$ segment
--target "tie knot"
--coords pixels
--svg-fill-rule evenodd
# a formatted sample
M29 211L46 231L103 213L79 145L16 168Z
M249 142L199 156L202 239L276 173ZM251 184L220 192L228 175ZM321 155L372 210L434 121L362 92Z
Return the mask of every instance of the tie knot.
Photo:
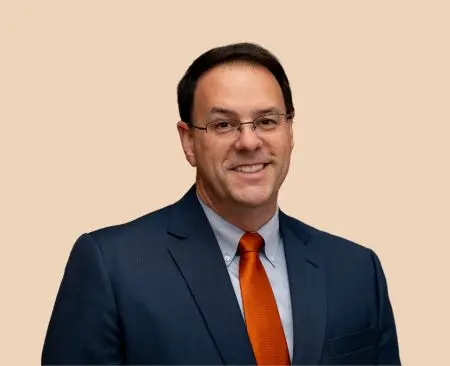
M241 238L239 244L239 248L242 253L253 252L259 252L263 244L263 238L256 232L246 232Z

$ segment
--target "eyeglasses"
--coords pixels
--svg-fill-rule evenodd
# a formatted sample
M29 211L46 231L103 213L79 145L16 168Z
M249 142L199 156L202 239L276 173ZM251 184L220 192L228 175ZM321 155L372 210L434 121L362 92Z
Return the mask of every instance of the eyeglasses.
M264 115L258 117L252 121L248 122L242 122L236 119L224 118L219 118L207 123L205 127L194 125L196 124L191 124L192 127L211 133L218 135L229 135L233 134L237 131L241 131L242 126L248 124L253 125L253 129L258 132L267 132L276 130L282 123L287 121L292 118L292 114L280 113L273 113Z

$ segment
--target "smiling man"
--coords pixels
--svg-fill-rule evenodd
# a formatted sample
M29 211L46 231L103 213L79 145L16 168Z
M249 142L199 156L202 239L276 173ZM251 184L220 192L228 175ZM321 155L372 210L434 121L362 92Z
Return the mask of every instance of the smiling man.
M294 109L288 78L278 59L267 50L255 44L241 43L214 48L198 57L189 67L178 86L178 102L180 117L177 127L182 147L189 164L196 169L196 182L178 202L127 223L100 229L80 236L71 252L49 324L42 355L42 364L244 364L277 365L302 364L400 364L395 322L383 270L376 254L368 248L312 227L284 213L278 206L278 192L288 172L294 141L293 131Z

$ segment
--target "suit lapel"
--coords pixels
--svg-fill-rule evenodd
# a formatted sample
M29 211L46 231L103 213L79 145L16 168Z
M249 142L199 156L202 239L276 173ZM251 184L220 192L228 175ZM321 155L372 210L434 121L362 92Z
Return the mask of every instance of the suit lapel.
M326 281L324 268L321 256L315 252L310 238L300 222L293 220L280 211L280 228L285 249L291 296L293 319L294 337L293 364L319 364L322 352L322 346L324 342L326 321Z
M217 241L210 225L199 203L193 186L180 202L173 206L172 214L169 224L169 233L173 236L169 243L169 251L192 294L216 345L224 364L255 364L255 361L243 318Z

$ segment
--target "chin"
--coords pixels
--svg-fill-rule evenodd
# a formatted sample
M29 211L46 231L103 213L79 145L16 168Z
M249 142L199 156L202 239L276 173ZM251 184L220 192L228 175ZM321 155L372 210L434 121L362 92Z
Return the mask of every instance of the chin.
M268 188L254 187L256 188L250 187L252 188L241 189L231 193L234 200L246 206L253 207L257 207L266 204L271 199L272 195L272 190Z

